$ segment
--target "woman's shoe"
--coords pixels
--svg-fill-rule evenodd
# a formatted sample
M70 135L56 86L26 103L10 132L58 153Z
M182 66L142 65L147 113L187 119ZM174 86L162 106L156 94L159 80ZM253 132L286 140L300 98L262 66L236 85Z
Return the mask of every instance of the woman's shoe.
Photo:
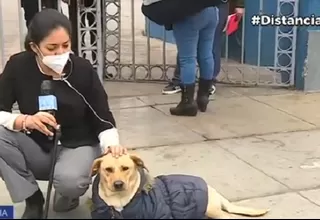
M78 207L79 205L79 198L74 198L74 199L63 196L56 191L54 192L53 205L53 210L56 212L68 212Z
M197 94L197 103L198 107L201 112L205 112L207 108L208 102L209 104L210 89L211 89L213 84L212 80L208 80L200 79L199 82L199 86Z
M43 217L43 211L44 199L42 193L39 188L39 190L34 193L33 195L26 199L26 205L25 210L21 218L24 219L42 219Z
M198 111L196 102L194 100L195 84L191 84L189 85L185 85L181 86L181 100L179 104L176 107L170 108L170 111L171 115L182 116L196 116Z

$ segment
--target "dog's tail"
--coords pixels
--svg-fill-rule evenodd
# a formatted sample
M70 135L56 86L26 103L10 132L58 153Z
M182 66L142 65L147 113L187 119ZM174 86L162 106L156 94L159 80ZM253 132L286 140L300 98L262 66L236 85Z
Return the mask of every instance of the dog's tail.
M248 207L241 206L233 204L221 195L221 202L222 210L227 212L231 214L235 214L254 217L262 216L269 212L271 210L267 209L259 209Z

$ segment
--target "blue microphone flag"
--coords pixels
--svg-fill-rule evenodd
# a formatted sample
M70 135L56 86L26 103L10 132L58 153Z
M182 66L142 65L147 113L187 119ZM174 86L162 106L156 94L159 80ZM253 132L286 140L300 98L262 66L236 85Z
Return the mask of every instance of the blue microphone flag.
M57 100L55 96L53 95L42 95L44 96L39 96L38 100L39 102L39 111L53 110L57 110L58 106L57 108Z

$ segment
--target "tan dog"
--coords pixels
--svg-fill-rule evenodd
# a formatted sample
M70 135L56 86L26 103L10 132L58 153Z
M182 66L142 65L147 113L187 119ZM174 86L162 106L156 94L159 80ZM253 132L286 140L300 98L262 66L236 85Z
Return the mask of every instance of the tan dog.
M140 187L142 179L141 175L146 175L145 182L146 182L143 186L144 189L148 187L151 191L155 180L145 171L141 174L141 170L146 170L144 163L139 157L132 155L125 155L115 159L110 153L95 160L92 169L92 176L99 174L100 178L98 185L98 193L100 197L108 206L113 207L119 212L132 201ZM236 214L255 217L264 215L270 210L266 209L258 209L239 206L231 203L214 189L211 186L207 185L207 206L204 215L209 218L228 218L232 217L228 213Z

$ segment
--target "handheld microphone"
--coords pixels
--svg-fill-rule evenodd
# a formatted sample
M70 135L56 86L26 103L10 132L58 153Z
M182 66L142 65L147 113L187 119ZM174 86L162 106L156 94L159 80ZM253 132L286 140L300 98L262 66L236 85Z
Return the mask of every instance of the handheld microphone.
M39 107L39 111L46 112L47 112L55 116L57 109L57 100L54 94L53 89L52 81L50 80L44 80L41 84L40 92L40 96L38 97ZM55 129L52 126L48 125L47 124L48 129L52 132L55 133ZM49 140L53 140L53 137L49 136Z

